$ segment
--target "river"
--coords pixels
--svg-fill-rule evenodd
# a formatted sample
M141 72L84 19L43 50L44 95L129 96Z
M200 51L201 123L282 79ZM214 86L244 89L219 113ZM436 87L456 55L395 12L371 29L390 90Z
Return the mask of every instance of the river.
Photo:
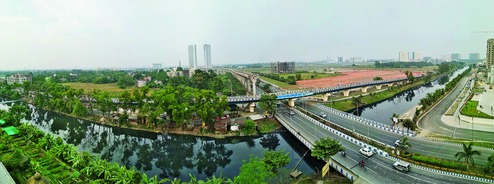
M149 176L157 175L159 179L166 178L178 178L184 181L189 181L189 174L195 175L200 180L214 175L232 178L238 174L243 160L248 160L251 155L261 157L264 150L284 150L289 153L291 161L285 168L292 169L297 163L307 148L288 132L280 132L248 137L233 137L221 139L170 134L166 135L107 126L49 111L34 108L29 122L43 131L63 138L66 143L74 144L81 151L87 151L105 160L115 162L128 167L133 167ZM322 167L322 162L314 159L308 154L301 162L297 168L305 174L311 174ZM7 109L5 105L0 104L0 109Z
M354 114L366 118L388 125L392 125L391 118L394 112L399 115L417 106L422 98L426 96L427 93L432 93L437 89L444 88L446 83L453 79L467 69L469 67L465 67L452 73L447 76L442 77L438 79L424 84L424 85L415 87L415 88L402 92L389 99L360 108L357 110L352 110Z

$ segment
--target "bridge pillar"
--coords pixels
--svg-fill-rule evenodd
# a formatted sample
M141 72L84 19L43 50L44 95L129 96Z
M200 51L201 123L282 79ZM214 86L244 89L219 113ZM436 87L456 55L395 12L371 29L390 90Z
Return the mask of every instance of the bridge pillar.
M331 93L327 93L323 95L323 102L327 102L328 101L328 97L332 96L331 95Z
M252 87L252 93L254 97L256 94L256 86L257 78L251 78L250 81L251 79Z
M376 89L379 90L382 88L382 84L378 85L376 85Z
M361 87L361 90L363 93L367 93L368 87L368 86L364 87Z
M252 103L249 103L249 112L255 112L255 108L256 104L254 102L250 102Z
M390 87L394 85L396 83L388 83L388 87Z
M344 96L349 96L350 92L350 90L344 90L343 93Z
M295 105L295 100L297 99L293 98L292 99L288 99L288 106L290 107L294 107Z

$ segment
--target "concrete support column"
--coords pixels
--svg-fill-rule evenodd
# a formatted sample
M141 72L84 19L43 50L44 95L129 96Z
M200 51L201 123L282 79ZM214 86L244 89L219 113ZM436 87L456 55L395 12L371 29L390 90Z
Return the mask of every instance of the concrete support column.
M366 87L362 87L361 90L363 93L366 93L368 89L367 85Z
M394 85L396 83L388 83L388 87L390 87Z
M251 94L251 91L250 87L251 89L250 80L246 79L242 79L245 80L245 86L247 90L247 94Z
M253 89L252 93L254 97L256 94L256 86L257 78L253 78L251 79L252 85L252 91Z
M295 106L295 98L291 98L293 99L289 99L288 102L288 106L293 107Z
M376 85L376 89L379 90L382 88L382 85Z
M327 93L323 95L323 101L326 102L328 101L328 97L332 96L331 95L331 93Z
M343 93L344 96L349 96L350 92L350 90L344 90Z
M254 102L250 102L252 103L249 103L249 112L255 112L255 108L256 104Z

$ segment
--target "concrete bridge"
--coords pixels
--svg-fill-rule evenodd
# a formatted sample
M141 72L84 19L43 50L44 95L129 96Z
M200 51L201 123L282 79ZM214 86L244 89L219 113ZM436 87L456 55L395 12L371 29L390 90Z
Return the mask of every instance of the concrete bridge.
M397 78L399 79L383 80L357 83L341 85L331 87L300 90L282 91L284 92L270 93L276 95L278 100L283 100L287 98L289 106L294 106L295 99L314 95L323 94L323 101L327 101L329 96L333 93L338 92L343 92L343 96L349 96L350 92L360 90L363 92L367 92L368 89L374 87L381 90L382 86L392 86L404 83L409 80L406 78ZM231 104L238 104L247 103L251 104L260 101L260 95L254 95L250 96L244 95L246 96L237 96L227 97L228 102ZM421 76L416 78L423 77Z
M456 173L443 171L412 164L410 172L404 173L393 168L393 162L400 160L388 154L386 151L373 146L335 129L293 108L289 108L296 113L290 116L288 108L278 108L275 117L283 126L301 142L310 149L313 149L315 141L320 139L329 137L340 142L345 149L346 157L338 153L330 158L327 162L329 165L343 175L356 183L449 183L486 183L493 182L493 180ZM370 157L367 157L359 153L359 148L368 148L375 153ZM360 166L358 163L365 159L365 167ZM437 144L439 143L429 142L431 144ZM390 134L399 134L390 132Z

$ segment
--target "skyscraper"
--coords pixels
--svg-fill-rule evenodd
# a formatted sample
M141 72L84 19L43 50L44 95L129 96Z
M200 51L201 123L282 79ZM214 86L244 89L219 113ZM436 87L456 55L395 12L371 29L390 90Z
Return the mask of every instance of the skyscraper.
M413 61L421 61L423 60L423 56L422 52L412 52L412 56L410 60Z
M479 60L480 58L480 53L470 53L469 56L469 60Z
M208 44L204 44L204 60L206 67L206 68L210 68L212 67L211 62L211 46Z
M409 61L409 56L408 52L399 52L399 59L397 60L402 61L406 61L404 62Z
M461 59L461 54L457 53L452 53L451 56L451 61L460 61Z
M189 63L189 69L193 69L197 68L197 57L196 46L195 44L193 45L189 45L188 47Z
M492 39L488 39L487 44L486 59L486 63L488 71L491 72L492 68L492 67L494 64L494 38L490 38Z
M342 57L338 57L338 63L343 63L344 62L344 58Z

